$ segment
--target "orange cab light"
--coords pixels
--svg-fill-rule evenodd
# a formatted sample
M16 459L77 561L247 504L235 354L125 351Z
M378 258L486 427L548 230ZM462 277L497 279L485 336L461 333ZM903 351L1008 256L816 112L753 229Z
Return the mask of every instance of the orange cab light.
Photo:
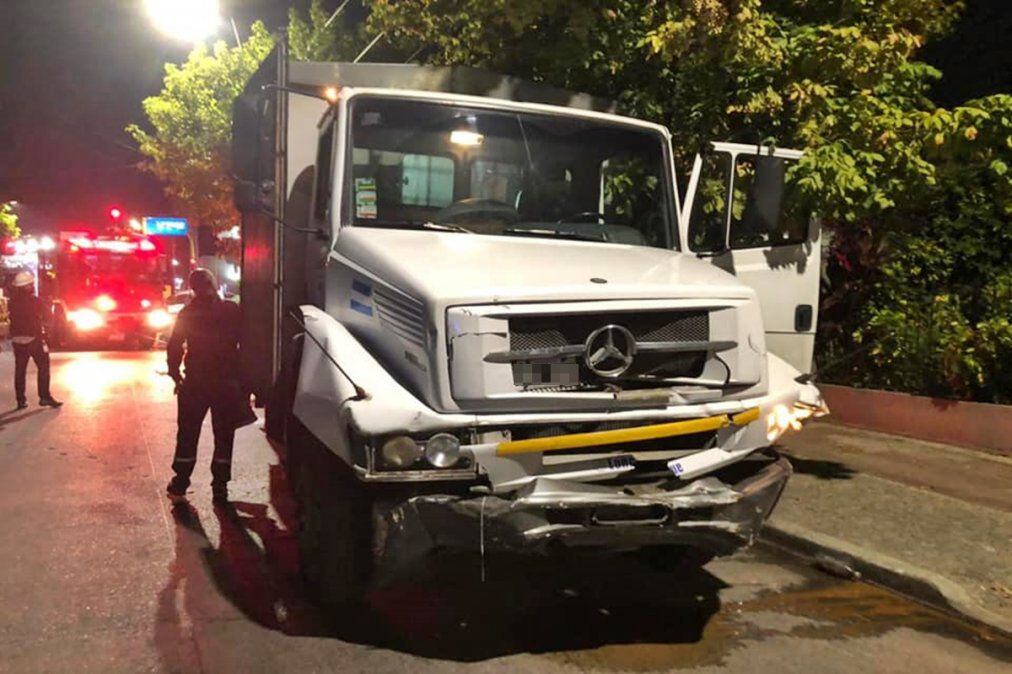
M103 312L113 311L117 307L117 303L114 299L107 295L100 295L95 301L96 308Z

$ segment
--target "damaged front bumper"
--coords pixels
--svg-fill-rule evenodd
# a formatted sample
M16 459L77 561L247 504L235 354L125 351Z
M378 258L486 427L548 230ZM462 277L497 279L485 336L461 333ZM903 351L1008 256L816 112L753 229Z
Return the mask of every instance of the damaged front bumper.
M658 545L690 546L715 554L727 554L752 542L775 506L792 471L786 459L762 452L736 465L733 472L720 478L716 474L685 483L672 478L648 485L603 485L539 478L510 496L482 495L459 497L447 495L418 495L379 513L375 548L378 560L408 561L434 549L528 552L543 553L558 545L565 547L600 547L615 551Z

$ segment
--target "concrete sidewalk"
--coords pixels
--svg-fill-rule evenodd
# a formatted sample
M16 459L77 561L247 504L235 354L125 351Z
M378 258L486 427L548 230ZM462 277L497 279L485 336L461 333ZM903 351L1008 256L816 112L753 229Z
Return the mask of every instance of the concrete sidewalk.
M809 424L803 432L785 437L782 448L796 469L764 536L768 541L809 555L840 572L859 571L865 578L933 603L942 603L972 618L1012 634L1012 459L987 453L860 430L822 421Z

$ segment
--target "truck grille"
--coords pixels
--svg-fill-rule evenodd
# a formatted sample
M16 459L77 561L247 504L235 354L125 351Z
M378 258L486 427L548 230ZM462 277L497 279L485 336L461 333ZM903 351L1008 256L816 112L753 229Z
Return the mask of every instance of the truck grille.
M510 351L514 354L542 349L583 346L591 333L605 325L613 324L623 326L631 332L637 343L654 343L707 342L709 338L709 316L707 311L665 311L655 312L578 315L520 316L509 319ZM576 349L580 353L549 362L539 357L527 363L522 359L512 363L514 384L529 390L583 390L600 387L606 382L584 366L582 350ZM667 379L699 377L705 367L707 350L676 352L645 352L637 354L632 365L622 378L623 388L630 388L630 383L660 383Z
M707 311L680 311L678 312L626 313L585 315L522 316L510 319L510 349L515 351L562 346L569 344L583 344L591 332L600 327L612 323L624 326L631 331L637 341L651 342L706 341L709 336L709 317Z

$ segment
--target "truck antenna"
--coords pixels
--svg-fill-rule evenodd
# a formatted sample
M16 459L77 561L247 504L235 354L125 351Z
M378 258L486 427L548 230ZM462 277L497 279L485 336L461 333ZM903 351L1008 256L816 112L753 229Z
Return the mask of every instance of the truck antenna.
M304 329L304 334L312 340L326 357L334 366L352 385L355 390L355 396L350 397L340 403L342 404L350 400L366 400L370 398L367 392L357 384L353 380L330 353L328 352L326 348L308 329L305 323L294 309L289 315Z

